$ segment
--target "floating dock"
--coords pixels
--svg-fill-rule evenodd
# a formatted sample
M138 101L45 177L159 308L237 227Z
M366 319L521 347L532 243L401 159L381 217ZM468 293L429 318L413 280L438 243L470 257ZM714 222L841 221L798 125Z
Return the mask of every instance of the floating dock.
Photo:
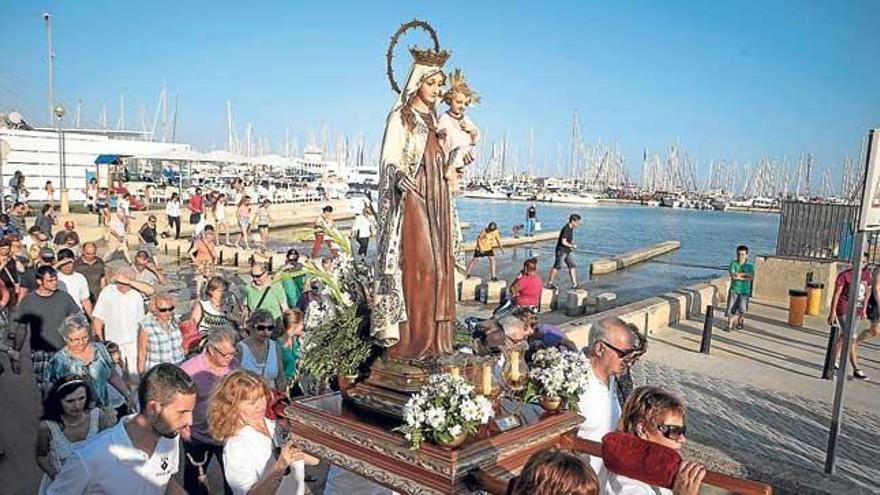
M592 263L590 267L590 274L595 275L608 274L626 267L631 266L670 252L679 249L681 245L680 241L673 240L663 242L644 248L625 253L615 257L597 260Z

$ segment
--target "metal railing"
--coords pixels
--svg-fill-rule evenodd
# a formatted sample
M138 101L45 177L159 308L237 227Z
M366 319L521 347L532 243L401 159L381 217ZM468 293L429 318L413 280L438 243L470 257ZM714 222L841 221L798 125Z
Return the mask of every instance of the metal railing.
M859 215L858 206L808 203L793 201L787 201L783 203L780 219L776 251L776 255L807 259L818 259L843 261L850 259L854 232ZM876 245L877 237L872 235L868 245Z

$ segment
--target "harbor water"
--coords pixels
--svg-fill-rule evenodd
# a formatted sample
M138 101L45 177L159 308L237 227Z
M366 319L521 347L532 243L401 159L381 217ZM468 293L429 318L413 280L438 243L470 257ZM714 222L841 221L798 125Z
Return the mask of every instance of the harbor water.
M724 275L738 245L745 244L750 248L750 258L775 252L779 216L775 214L709 211L609 204L589 205L558 205L535 203L538 218L544 230L558 232L573 212L581 215L582 219L573 239L578 248L574 256L578 267L578 281L592 291L616 293L620 304L660 294L714 277ZM489 222L495 221L504 237L512 236L512 226L525 223L527 202L461 198L457 202L461 219L472 227L464 232L465 240L473 240ZM679 240L682 248L647 262L589 280L589 263L596 259L609 257L668 240ZM546 282L549 270L553 263L555 242L544 242L532 248L524 247L508 249L498 256L499 278L511 280L528 257L535 256L539 258L539 271ZM488 262L480 260L473 274L486 278L488 274ZM569 284L568 273L564 270L557 278L557 285L564 288Z

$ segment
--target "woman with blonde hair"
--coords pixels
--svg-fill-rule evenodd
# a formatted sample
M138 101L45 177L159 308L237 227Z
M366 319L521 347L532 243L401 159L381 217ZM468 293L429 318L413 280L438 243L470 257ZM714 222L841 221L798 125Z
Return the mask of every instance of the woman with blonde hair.
M257 374L247 370L239 369L225 376L218 385L211 399L208 411L209 430L212 437L224 443L223 456L223 467L226 480L235 495L252 494L291 494L302 495L304 491L304 463L317 464L318 460L303 453L291 442L284 441L276 426L276 422L265 417L270 391L264 380ZM276 455L276 447L280 449Z
M182 335L174 316L174 299L167 293L156 293L150 297L148 306L149 312L139 324L137 339L137 371L141 376L158 364L165 363L177 364L183 361L185 357Z

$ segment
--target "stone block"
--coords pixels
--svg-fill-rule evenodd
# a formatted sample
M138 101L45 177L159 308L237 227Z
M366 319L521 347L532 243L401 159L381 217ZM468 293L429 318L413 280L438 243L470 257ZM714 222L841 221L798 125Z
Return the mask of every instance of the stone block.
M471 276L462 280L458 285L458 300L461 301L471 302L476 300L477 287L481 285L482 281L480 277Z
M566 297L567 300L565 312L567 316L579 316L584 314L585 310L585 304L589 294L586 289L574 289L567 292Z
M609 308L617 298L615 293L606 292L596 295L596 304L599 311Z
M550 312L556 308L558 300L557 295L557 291L552 289L547 288L543 288L542 291L539 303L539 312L542 313Z
M483 302L486 304L496 304L500 303L502 290L506 288L508 282L500 280L498 281L490 281L484 284L485 292L485 299Z

